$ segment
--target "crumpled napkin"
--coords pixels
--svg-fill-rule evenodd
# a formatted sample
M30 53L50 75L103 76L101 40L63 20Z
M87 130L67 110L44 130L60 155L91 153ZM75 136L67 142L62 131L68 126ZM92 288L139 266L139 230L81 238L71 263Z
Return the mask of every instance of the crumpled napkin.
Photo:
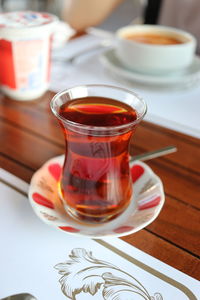
M60 20L55 26L55 28L53 34L53 39L52 48L55 49L63 47L70 38L74 35L75 35L76 31L72 28L71 28L69 24Z

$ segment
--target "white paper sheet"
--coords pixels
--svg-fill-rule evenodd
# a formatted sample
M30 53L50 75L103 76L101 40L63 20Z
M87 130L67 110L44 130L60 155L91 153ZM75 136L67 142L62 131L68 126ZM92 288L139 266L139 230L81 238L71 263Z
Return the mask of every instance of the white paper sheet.
M144 300L198 300L198 281L178 271L117 238L107 239L97 241L86 238L75 237L49 227L37 218L32 209L26 196L28 185L0 168L0 177L2 181L0 185L0 232L1 244L0 267L0 297L5 297L11 294L23 292L29 292L40 300L80 299L93 299ZM61 284L63 288L62 293Z
M167 90L160 90L138 87L138 85L133 83L127 82L122 78L113 77L102 65L99 58L102 49L100 45L97 52L90 52L86 55L82 55L73 65L65 62L60 63L55 61L55 60L60 58L69 57L83 49L87 49L95 45L100 44L103 38L88 35L76 40L69 42L64 48L59 50L59 52L54 52L53 58L55 59L53 62L52 69L51 84L50 89L57 92L73 86L84 84L109 84L117 86L125 87L134 91L144 98L148 106L148 111L145 117L146 120L165 127L196 137L200 138L200 120L199 116L200 108L200 84L189 89Z

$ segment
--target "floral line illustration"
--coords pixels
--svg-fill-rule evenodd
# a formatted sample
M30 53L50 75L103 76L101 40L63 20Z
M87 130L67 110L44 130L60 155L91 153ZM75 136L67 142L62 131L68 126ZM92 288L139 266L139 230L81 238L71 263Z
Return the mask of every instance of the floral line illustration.
M93 297L101 288L103 300L137 300L141 299L150 300L164 300L160 293L156 293L151 297L146 289L136 278L112 264L105 261L99 260L94 257L91 251L87 251L83 248L74 248L69 255L70 260L55 265L55 269L57 269L60 275L62 275L59 281L61 285L61 289L64 295L69 299L76 300L76 296L82 292L91 294Z

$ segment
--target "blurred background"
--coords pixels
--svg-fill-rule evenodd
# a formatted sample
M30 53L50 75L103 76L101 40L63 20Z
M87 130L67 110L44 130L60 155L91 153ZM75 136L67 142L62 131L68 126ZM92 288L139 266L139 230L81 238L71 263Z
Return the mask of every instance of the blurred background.
M125 0L121 2L103 22L95 27L105 30L113 32L119 28L131 24L157 24L175 27L189 32L195 36L198 43L197 52L200 53L200 11L200 0ZM56 15L62 20L61 15L63 10L64 4L67 5L71 0L0 0L0 11L4 12L24 10L44 11L52 13Z
M97 27L103 29L110 31L114 31L120 27L128 24L133 22L140 23L142 22L143 12L144 8L146 4L146 0L126 0L119 5L105 21ZM68 0L0 0L1 5L0 6L0 11L6 12L11 11L28 10L43 11L47 11L56 15L61 18L61 14L63 3Z

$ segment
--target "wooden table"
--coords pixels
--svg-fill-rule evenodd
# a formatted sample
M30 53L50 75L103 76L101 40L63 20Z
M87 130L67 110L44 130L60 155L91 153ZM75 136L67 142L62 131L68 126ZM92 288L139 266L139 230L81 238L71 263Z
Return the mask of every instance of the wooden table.
M200 279L200 263L199 259L200 251L200 216L199 212L200 206L200 143L198 139L149 123L143 121L137 130L134 139L134 145L132 150L132 154L138 154L147 151L152 151L170 145L174 145L178 147L178 152L148 162L148 164L153 170L163 181L166 197L166 201L162 210L158 218L150 225L137 233L124 237L123 240L129 243L179 270L195 278ZM8 171L29 183L33 174L44 162L53 157L62 154L64 150L64 140L59 125L50 110L49 103L53 95L53 92L47 92L42 98L35 101L25 102L14 101L2 96L0 100L0 105L1 161L1 166Z

